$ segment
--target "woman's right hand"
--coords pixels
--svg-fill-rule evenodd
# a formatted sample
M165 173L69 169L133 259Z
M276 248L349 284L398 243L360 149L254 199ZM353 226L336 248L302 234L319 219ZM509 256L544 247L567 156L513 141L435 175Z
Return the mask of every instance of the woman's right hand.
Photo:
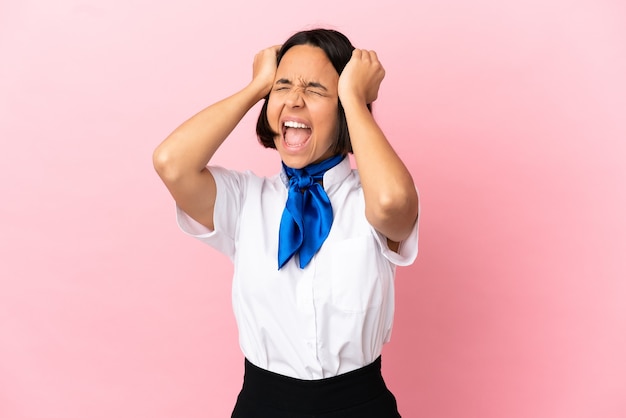
M277 55L280 45L261 50L254 58L252 80L245 88L226 98L209 106L190 118L173 131L156 149L153 156L155 168L180 208L198 222L213 230L214 226L214 207L217 194L217 187L211 172L206 167L217 150L249 110L260 100L268 95L273 85L277 67Z
M267 96L270 92L273 85L277 67L277 55L281 45L276 45L262 50L255 55L253 63L253 78L252 83L256 84L262 93L262 97Z

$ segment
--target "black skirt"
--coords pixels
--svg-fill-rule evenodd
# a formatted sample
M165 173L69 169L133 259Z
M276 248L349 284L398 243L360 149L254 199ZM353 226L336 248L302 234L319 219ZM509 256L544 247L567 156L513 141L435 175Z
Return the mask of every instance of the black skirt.
M270 372L255 366L246 359L244 382L231 418L396 418L400 417L395 398L385 385L381 372L381 359L380 357L368 366L331 378L316 380L301 380Z

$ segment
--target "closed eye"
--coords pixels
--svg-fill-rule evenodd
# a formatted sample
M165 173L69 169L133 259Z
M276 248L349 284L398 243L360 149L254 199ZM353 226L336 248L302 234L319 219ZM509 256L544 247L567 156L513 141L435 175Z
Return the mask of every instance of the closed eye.
M311 90L307 89L306 91L309 93L316 94L314 95L320 96L324 96L324 94L322 92L314 90Z
M285 90L291 88L292 84L288 79L282 78L275 82L275 91Z

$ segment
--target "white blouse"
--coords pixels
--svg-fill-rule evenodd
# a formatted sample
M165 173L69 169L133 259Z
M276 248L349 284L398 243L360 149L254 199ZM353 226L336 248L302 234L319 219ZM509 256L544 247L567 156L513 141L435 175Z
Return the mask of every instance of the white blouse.
M395 266L409 265L415 260L418 248L418 222L397 253L388 248L386 238L372 228L365 218L364 198L357 170L352 170L348 157L324 175L323 184L333 206L334 220L328 238L310 263L303 269L299 269L296 255L279 271L277 255L279 225L287 197L287 179L284 173L268 178L261 178L250 172L241 173L218 167L209 167L218 187L214 215L215 231L210 231L177 208L177 219L182 230L229 256L234 264L232 301L239 332L240 346L246 358L256 366L287 376L306 380L332 377L368 365L381 354L383 344L389 341L393 322Z

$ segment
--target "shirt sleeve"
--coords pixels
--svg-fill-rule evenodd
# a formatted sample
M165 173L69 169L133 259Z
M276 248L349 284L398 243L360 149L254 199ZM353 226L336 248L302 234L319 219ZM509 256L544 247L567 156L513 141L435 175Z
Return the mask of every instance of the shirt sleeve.
M390 249L387 244L387 238L379 232L372 228L377 241L381 249L383 256L396 266L407 266L412 264L416 259L418 251L419 221L421 210L418 206L418 216L413 226L413 228L410 234L405 240L400 243L398 253Z
M238 235L238 230L243 198L247 182L244 174L212 165L209 169L215 180L217 193L214 211L214 231L199 223L177 206L176 211L177 223L183 232L201 241L228 256L231 260L234 259L236 239Z

